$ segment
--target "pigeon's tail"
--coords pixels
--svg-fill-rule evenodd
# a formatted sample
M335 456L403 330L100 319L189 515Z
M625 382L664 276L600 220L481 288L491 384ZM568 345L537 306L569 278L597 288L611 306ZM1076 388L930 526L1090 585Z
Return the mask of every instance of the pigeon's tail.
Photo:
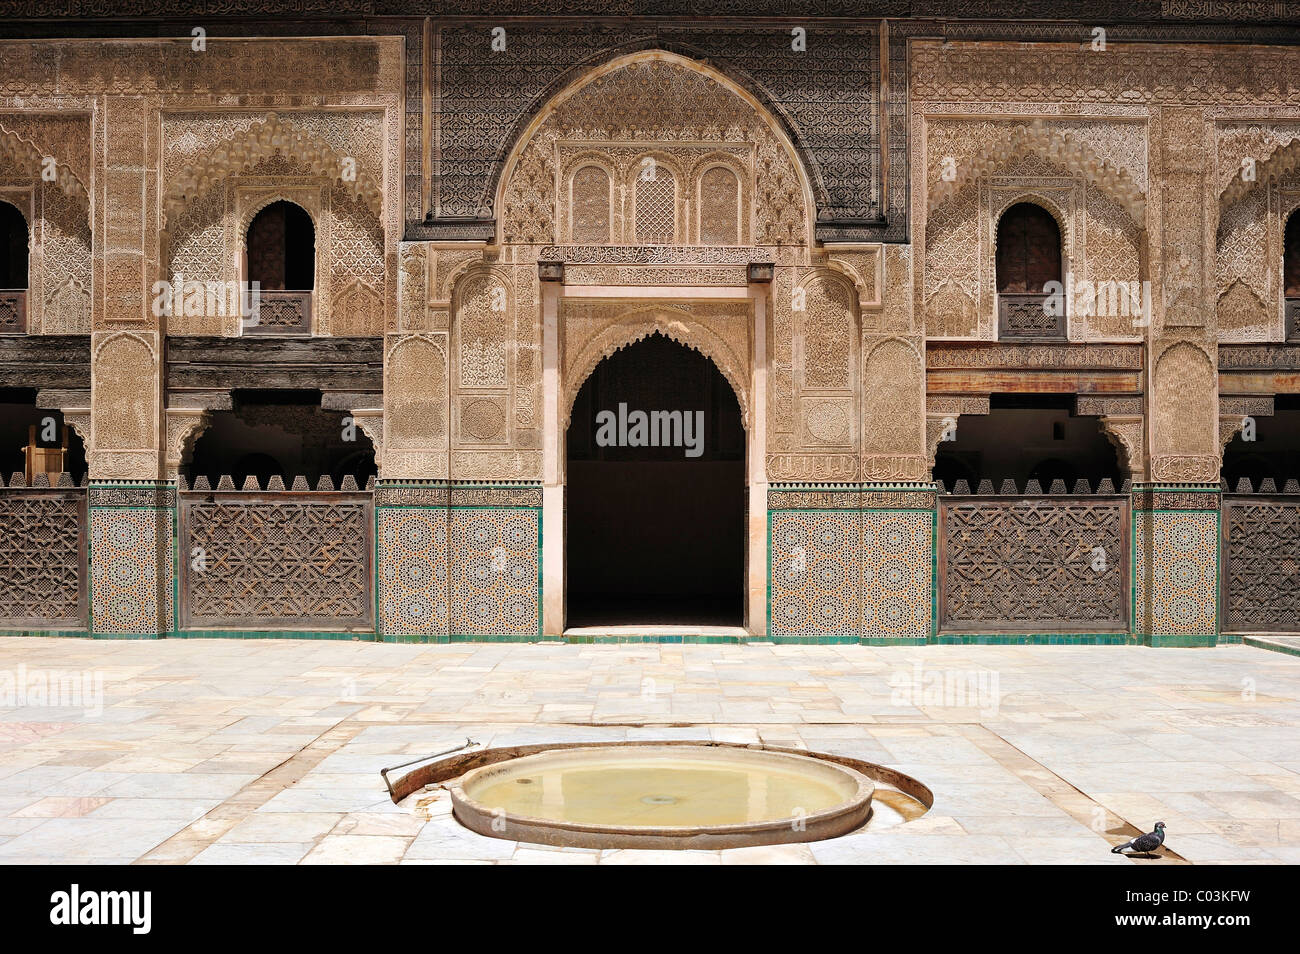
M1122 853L1126 849L1130 848L1133 844L1131 841L1129 842L1111 849L1111 853Z

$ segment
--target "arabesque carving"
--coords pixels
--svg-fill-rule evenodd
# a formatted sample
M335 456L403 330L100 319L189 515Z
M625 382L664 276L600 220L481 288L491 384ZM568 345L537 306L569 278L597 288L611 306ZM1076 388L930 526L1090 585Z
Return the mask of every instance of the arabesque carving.
M312 175L323 176L350 195L365 202L378 217L382 214L382 190L368 170L358 162L358 158L341 156L316 136L271 111L262 121L181 170L168 185L163 201L164 221L174 222L189 203L230 177L248 173L261 162L274 156L291 157L309 170Z
M562 240L586 242L585 236L611 234L616 243L733 245L749 242L750 222L755 222L753 242L759 245L797 245L809 242L809 188L782 130L709 68L671 53L638 54L600 68L560 95L531 127L525 141L518 146L503 178L498 202L501 240L506 243L549 244ZM598 207L602 177L574 180L575 175L597 167L609 178L609 209ZM717 196L719 167L736 175L737 194L731 198ZM739 205L735 228L717 218Z
M574 403L582 385L602 359L656 332L700 352L716 364L735 392L745 427L750 427L751 402L748 384L748 327L751 319L748 302L707 301L678 303L664 302L646 305L624 300L565 299L562 304L565 339L561 430L567 428Z

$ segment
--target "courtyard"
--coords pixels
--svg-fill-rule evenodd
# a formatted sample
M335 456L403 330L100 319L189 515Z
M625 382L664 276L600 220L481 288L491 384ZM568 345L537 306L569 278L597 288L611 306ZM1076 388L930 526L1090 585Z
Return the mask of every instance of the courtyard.
M1300 657L1239 644L1207 649L1157 649L1135 646L950 646L611 644L381 644L361 641L210 639L133 641L0 637L0 862L49 864L592 863L952 864L1271 864L1300 862ZM444 791L428 789L394 805L379 770L463 744L468 738L483 747L540 743L692 739L801 748L876 762L917 778L935 793L931 810L916 819L809 844L689 852L560 849L483 837L457 824ZM1109 851L1160 820L1168 826L1164 852L1153 859L1126 859Z

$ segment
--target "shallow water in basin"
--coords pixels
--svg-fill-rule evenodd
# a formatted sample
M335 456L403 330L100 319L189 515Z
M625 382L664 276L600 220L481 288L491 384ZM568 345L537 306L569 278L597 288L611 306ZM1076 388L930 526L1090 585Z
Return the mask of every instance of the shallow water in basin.
M635 827L675 827L743 824L807 816L839 805L855 794L856 784L851 777L815 777L769 765L742 765L734 759L694 759L649 758L616 760L604 765L590 761L521 768L518 774L499 775L468 792L480 804L512 814L584 824Z

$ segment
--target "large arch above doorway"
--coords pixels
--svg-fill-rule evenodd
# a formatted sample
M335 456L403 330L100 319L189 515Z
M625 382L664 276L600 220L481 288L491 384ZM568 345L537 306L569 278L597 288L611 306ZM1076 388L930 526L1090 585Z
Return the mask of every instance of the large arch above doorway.
M708 169L698 163L721 148L747 153L734 159L753 169L751 182L744 183L741 194L761 200L752 203L756 228L740 233L754 235L753 245L811 245L814 216L813 184L795 146L778 118L747 91L710 65L663 50L650 50L619 57L593 69L552 97L516 135L491 198L499 244L553 244L569 232L568 193L559 183L575 159L601 157L603 165L621 181L652 152L685 168ZM616 193L611 195L613 234L620 234L623 217L629 213ZM676 188L678 212L684 211L687 197L698 190L694 179ZM670 244L693 244L679 239Z

